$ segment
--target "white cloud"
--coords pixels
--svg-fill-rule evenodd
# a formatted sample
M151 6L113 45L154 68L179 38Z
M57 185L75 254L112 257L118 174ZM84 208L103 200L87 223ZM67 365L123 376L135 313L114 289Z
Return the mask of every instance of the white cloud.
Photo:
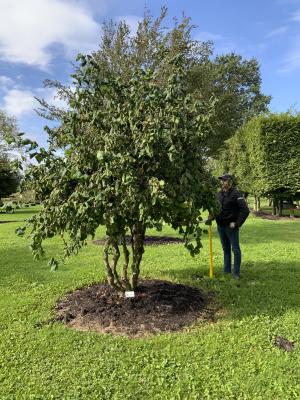
M84 4L73 0L66 1L62 0L0 0L1 13L0 16L0 58L13 62L18 62L45 67L47 66L52 57L50 46L57 44L62 45L66 53L70 55L80 51L87 52L96 48L100 38L100 27L95 21ZM104 0L99 0L100 7Z
M279 69L278 72L283 73L287 73L300 69L300 49L299 45L296 44L290 51L287 55L284 61L282 68ZM296 42L300 43L300 37L298 37L298 41Z
M8 87L13 85L14 83L14 81L10 78L4 75L0 75L0 89L4 90Z
M267 37L272 37L281 35L285 33L286 31L287 33L288 28L287 26L284 26L277 28L271 31L267 34Z
M3 97L2 104L0 104L0 108L4 109L9 115L12 115L18 118L22 116L31 114L35 115L35 111L40 105L36 99L43 99L49 104L62 109L67 109L68 107L67 102L59 98L57 95L56 89L52 88L37 88L33 90L25 89L21 89L14 85L13 89L7 90L6 89L5 94Z
M25 114L32 113L33 109L37 107L37 102L34 98L34 94L30 91L26 90L13 89L8 91L3 98L3 103L1 107L10 115L18 117Z

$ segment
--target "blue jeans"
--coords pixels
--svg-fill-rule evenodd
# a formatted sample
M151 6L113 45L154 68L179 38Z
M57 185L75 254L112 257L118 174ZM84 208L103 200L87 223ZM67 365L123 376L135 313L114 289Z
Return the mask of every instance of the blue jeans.
M234 254L234 275L240 275L241 256L241 252L239 242L239 228L235 228L233 229L228 226L218 226L218 230L223 250L224 254L224 273L231 273L231 247Z

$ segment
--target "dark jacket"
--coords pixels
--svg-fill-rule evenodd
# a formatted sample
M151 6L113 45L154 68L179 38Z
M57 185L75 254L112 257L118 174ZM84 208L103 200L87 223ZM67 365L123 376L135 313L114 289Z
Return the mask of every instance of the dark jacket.
M241 227L247 218L249 214L249 210L245 200L243 196L238 192L236 188L232 187L226 192L221 190L218 194L218 199L220 203L221 207L220 213L216 216L216 220L217 224L222 226L229 225L231 221L236 223L237 227Z

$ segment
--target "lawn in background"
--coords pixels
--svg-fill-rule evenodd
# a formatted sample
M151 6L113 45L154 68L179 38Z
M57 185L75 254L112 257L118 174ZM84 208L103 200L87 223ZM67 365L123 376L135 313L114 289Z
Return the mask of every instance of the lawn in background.
M60 323L42 324L54 315L51 311L57 300L66 292L104 279L101 247L90 244L56 271L51 273L46 260L34 261L28 248L30 239L17 237L13 232L20 222L0 223L0 399L117 399L250 399L300 399L300 220L269 221L250 216L241 230L243 257L240 283L222 277L222 250L213 224L213 242L215 277L211 282L208 277L209 260L207 235L203 239L203 250L199 256L192 258L181 244L146 247L141 270L143 276L169 280L195 286L206 292L215 291L215 301L219 308L216 322L196 325L182 332L159 335L143 339L131 339L71 330ZM273 345L272 341L277 334L295 342L295 352L287 353ZM55 238L46 242L46 249L50 257L59 253L61 246L59 239ZM4 216L12 221L21 221L35 211L35 207ZM176 235L170 228L165 227L161 234ZM104 230L100 228L96 238L103 237Z
M272 214L272 210L273 210L272 206L269 205L269 199L262 197L260 203L260 207L261 205L260 211L263 211ZM287 209L285 205L282 211L283 216L290 217L291 213L294 217L300 218L300 209L295 209L294 207L292 212L289 207ZM254 207L254 198L250 195L247 199L247 202L250 208ZM296 200L295 202L294 200L294 204L297 204Z

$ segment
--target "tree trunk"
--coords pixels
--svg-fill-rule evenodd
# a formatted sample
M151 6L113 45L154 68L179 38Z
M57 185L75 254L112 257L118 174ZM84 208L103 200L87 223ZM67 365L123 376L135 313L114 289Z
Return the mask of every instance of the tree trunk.
M104 254L103 258L107 273L107 278L109 285L119 291L123 292L127 290L135 290L137 286L140 272L140 265L144 251L145 226L141 221L132 226L131 230L132 250L131 277L128 276L128 269L130 258L130 254L127 247L125 233L121 237L121 243L124 256L124 261L121 279L119 276L117 270L117 265L120 255L118 239L114 237L108 237L104 249Z
M273 205L273 199L271 198L269 198L269 207L272 207Z
M254 211L259 211L260 209L260 197L256 195L254 195Z
M261 207L261 200L259 196L257 198L257 211L260 211Z
M254 211L258 211L257 206L258 208L257 199L258 199L256 195L254 195L254 204L253 205Z
M130 256L130 254L127 248L125 232L123 236L122 234L122 245L124 257L123 271L122 278L123 283L124 281L125 289L127 290L131 290L132 288L128 278L128 268Z
M277 201L274 197L273 200L272 204L273 204L272 210L272 214L275 215L277 214Z
M132 259L131 272L132 270L131 283L132 289L135 290L137 286L140 270L140 265L144 251L144 247L145 229L143 222L139 222L134 224L131 231L132 239Z
M278 215L281 216L283 215L283 200L279 200L278 205Z
M103 259L106 267L107 273L108 283L114 288L119 291L123 291L123 288L117 272L117 265L120 255L117 238L109 237L105 243ZM109 259L110 251L112 248L112 260L110 261Z

